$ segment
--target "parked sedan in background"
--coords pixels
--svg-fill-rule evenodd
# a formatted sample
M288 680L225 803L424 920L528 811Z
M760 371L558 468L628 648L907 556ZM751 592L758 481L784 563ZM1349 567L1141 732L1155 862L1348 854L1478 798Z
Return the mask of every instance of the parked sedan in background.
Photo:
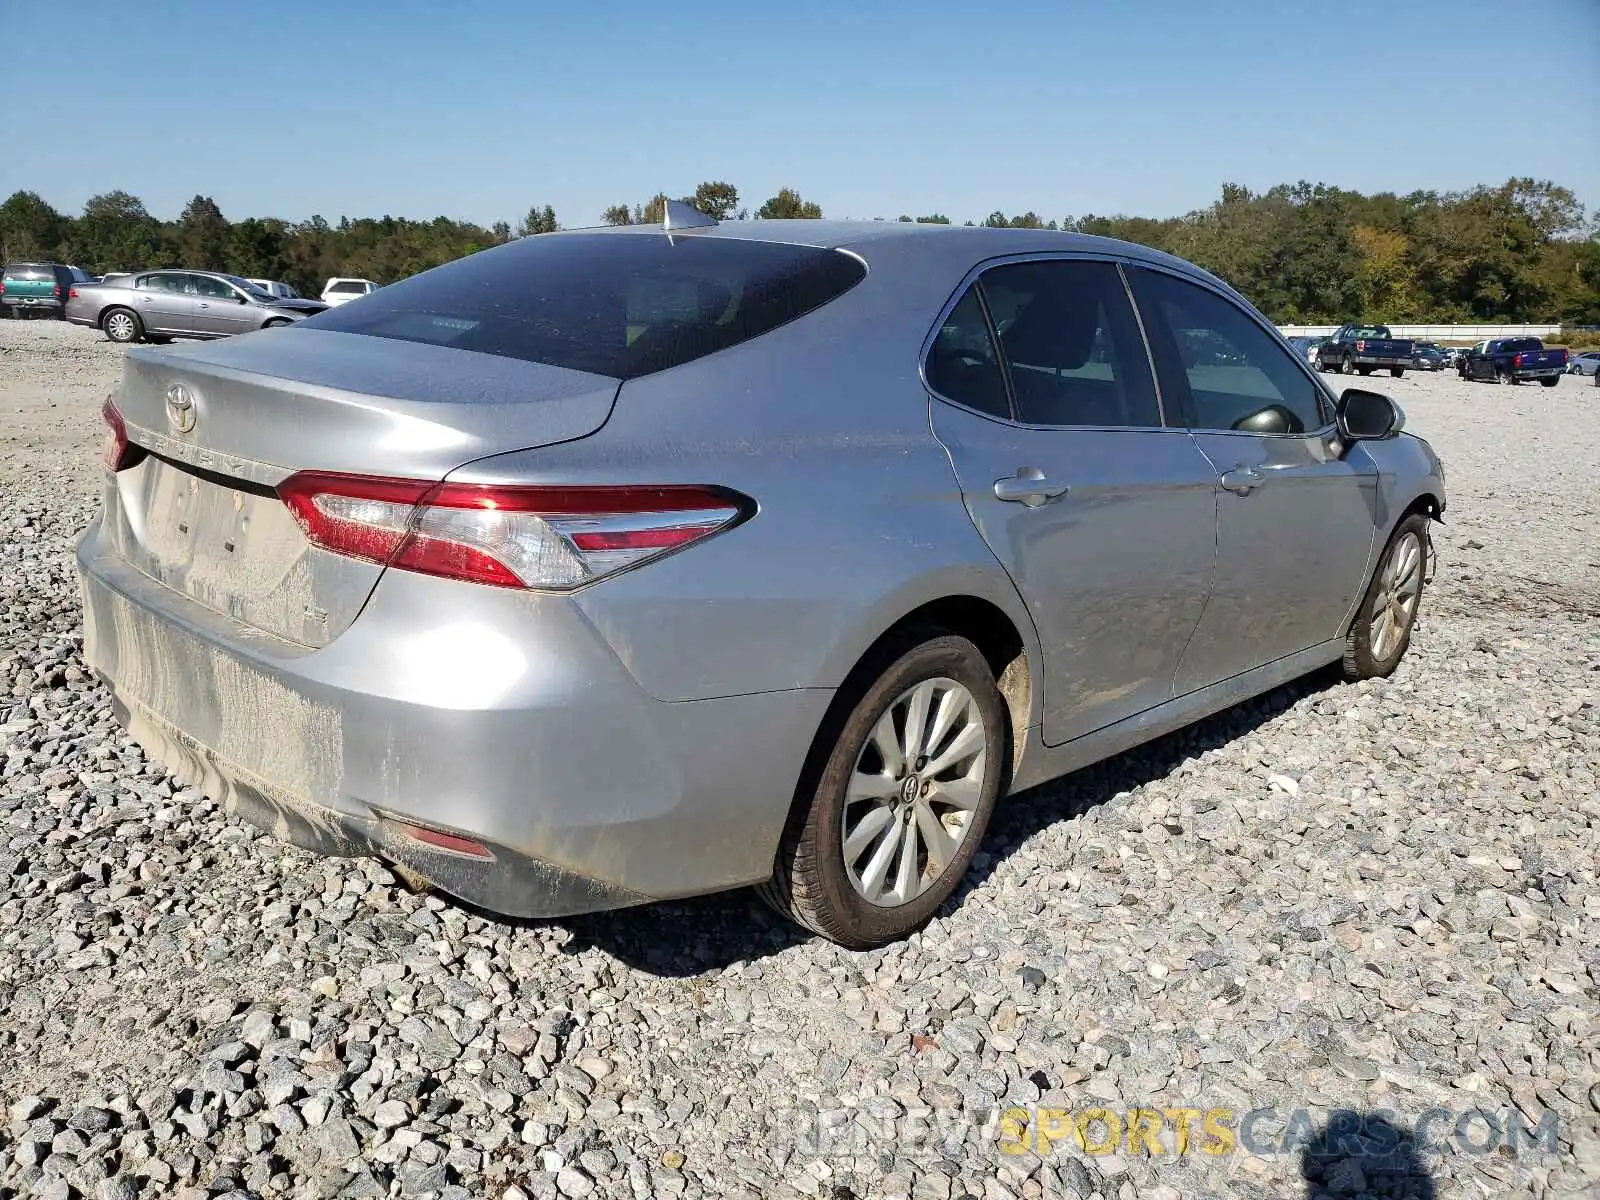
M257 278L248 278L247 282L254 285L259 289L279 299L298 299L299 295L295 289L282 281Z
M78 547L86 626L83 652L139 744L239 815L319 852L376 854L449 893L508 914L553 916L757 884L771 903L813 930L852 948L878 945L916 930L956 891L1001 799L1336 662L1350 679L1389 675L1404 655L1429 571L1429 519L1444 510L1443 470L1388 397L1355 387L1337 396L1259 313L1218 278L1149 248L1066 233L816 221L716 222L672 201L663 225L524 238L447 264L269 337L126 354L121 387L107 403L105 501Z
M1414 348L1413 357L1413 369L1424 371L1443 371L1447 365L1447 357L1441 349L1431 344L1419 344Z
M101 328L112 341L127 343L152 338L215 338L288 324L326 310L328 306L317 301L273 298L243 278L219 273L173 270L142 272L119 282L74 286L65 309L69 322Z
M1600 369L1600 351L1586 351L1570 357L1568 367L1568 373L1591 376L1595 376Z

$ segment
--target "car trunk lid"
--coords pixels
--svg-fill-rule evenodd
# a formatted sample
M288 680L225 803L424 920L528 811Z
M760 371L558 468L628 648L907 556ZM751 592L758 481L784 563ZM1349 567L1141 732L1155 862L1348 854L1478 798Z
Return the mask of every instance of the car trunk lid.
M128 352L118 404L130 442L150 452L143 461L114 475L115 503L107 506L113 540L132 565L206 608L237 620L248 629L309 647L326 646L353 622L382 574L382 565L329 553L311 545L274 488L296 471L313 470L434 480L481 456L582 438L603 426L620 385L614 379L540 364L435 346L313 330L288 329L201 346Z

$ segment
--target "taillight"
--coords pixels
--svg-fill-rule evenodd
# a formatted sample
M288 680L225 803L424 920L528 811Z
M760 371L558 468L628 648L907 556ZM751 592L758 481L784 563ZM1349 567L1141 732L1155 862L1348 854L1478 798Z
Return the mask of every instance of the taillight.
M1514 356L1514 366L1520 368L1523 364L1523 355L1519 353Z
M71 299L75 299L79 298L79 293L75 286L69 289L68 298Z
M749 499L721 488L693 486L501 486L442 483L305 471L286 480L276 489L312 543L333 552L420 573L505 587L566 591L633 567L727 530L754 509Z
M127 436L125 423L112 397L108 397L102 406L102 415L106 428L102 444L102 460L107 470L116 473L136 465L146 456L144 449L130 442Z
M53 286L52 296L56 298L60 297L62 293L61 285L57 284Z

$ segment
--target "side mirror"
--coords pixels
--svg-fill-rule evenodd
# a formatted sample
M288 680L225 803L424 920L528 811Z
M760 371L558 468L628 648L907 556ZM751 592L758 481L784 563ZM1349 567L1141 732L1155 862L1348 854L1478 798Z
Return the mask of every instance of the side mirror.
M1347 442L1384 439L1399 432L1404 427L1404 416L1398 405L1385 394L1355 388L1345 390L1339 400L1336 412L1338 428L1341 438Z

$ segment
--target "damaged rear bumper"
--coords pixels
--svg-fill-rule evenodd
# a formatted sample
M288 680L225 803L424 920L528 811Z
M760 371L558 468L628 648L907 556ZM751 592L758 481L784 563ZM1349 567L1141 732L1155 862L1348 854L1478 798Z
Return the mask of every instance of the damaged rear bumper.
M151 757L243 819L307 849L329 855L377 855L472 905L515 917L560 916L736 887L766 879L805 754L832 693L807 689L673 704L648 697L574 605L562 600L390 571L355 624L327 647L313 650L257 634L138 572L110 547L95 521L78 544L87 662L110 688L119 718ZM417 830L444 832L446 848L420 839ZM448 848L456 837L470 840L471 854Z

